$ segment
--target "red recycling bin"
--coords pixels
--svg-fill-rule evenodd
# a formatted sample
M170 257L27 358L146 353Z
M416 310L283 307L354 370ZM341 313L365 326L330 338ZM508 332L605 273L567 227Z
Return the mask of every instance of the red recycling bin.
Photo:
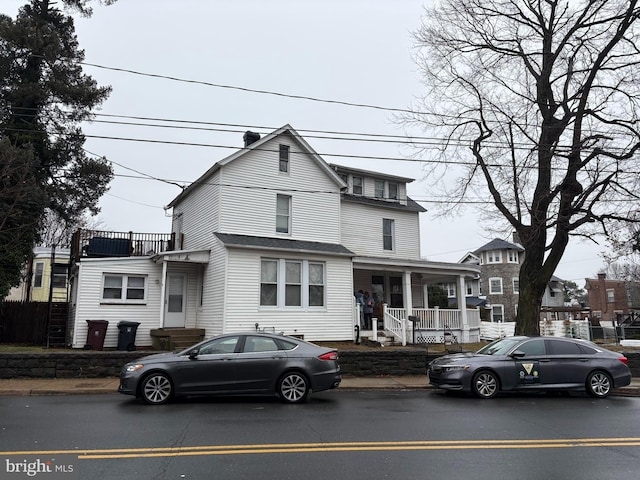
M84 347L85 350L103 350L104 342L109 321L99 320L86 320L88 324L87 341Z

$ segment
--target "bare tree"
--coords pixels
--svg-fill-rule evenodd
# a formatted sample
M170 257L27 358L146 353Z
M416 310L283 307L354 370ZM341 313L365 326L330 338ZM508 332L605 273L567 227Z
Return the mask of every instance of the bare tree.
M615 223L633 220L639 190L636 152L640 146L637 127L640 95L640 52L635 44L639 11L636 1L608 0L447 0L427 10L416 36L416 55L428 89L421 106L423 111L408 120L433 129L443 139L441 162L432 167L431 177L455 176L458 180L448 192L458 204L481 200L494 205L504 225L516 231L526 252L520 272L520 288L516 334L539 334L539 312L544 290L564 253L571 234L592 237L599 232L606 234Z

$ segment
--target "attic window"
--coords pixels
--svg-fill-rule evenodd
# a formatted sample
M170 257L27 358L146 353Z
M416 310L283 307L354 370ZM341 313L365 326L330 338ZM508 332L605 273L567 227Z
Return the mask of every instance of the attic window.
M289 159L290 147L287 145L279 145L279 171L285 173L289 172Z
M374 192L375 198L379 198L380 199L384 198L384 183L386 183L382 180L375 180L375 187Z
M508 263L519 263L519 259L518 252L517 250L509 250L508 253Z
M356 195L363 195L363 178L359 176L353 176L352 178L353 190L353 194Z
M397 183L389 182L388 187L388 198L393 200L397 200L398 198L398 185Z

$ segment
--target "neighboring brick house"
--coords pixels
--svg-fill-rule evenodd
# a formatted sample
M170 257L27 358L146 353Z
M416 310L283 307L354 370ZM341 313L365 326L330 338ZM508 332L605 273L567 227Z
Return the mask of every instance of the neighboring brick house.
M630 312L626 281L620 280L606 279L606 273L599 273L597 279L585 279L586 283L585 288L587 292L588 302L591 310L592 322L605 321L615 321L618 314L627 314Z

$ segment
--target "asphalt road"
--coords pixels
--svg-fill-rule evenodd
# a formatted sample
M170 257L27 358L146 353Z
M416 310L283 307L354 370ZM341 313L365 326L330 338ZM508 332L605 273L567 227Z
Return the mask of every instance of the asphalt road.
M506 396L487 401L448 395L434 391L336 391L315 394L307 405L286 405L273 398L184 399L161 407L149 407L129 397L117 395L18 397L0 397L0 478L54 478L43 473L31 477L6 472L37 461L59 470L55 478L70 479L308 479L487 479L637 479L640 458L640 398L614 397L599 401L579 394L566 397L544 395Z

